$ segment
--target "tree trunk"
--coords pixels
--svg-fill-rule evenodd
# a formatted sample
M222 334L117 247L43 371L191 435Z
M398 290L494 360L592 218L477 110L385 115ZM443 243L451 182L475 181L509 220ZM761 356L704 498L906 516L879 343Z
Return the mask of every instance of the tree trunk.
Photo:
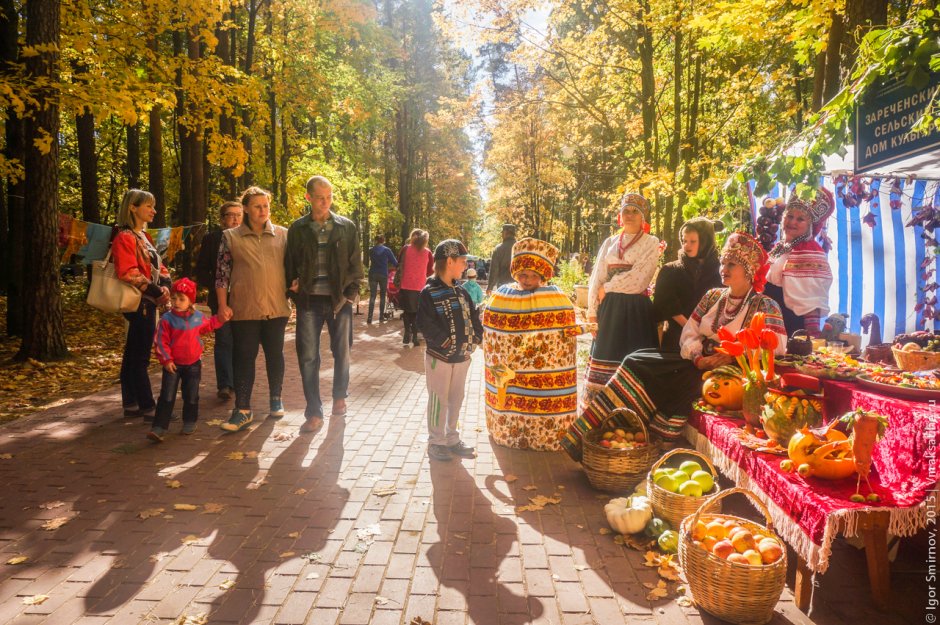
M155 104L149 114L148 169L148 190L154 195L155 201L156 214L153 226L159 228L166 227L166 202L163 153L162 105ZM148 47L156 54L159 50L157 38L151 38L148 43Z
M81 114L76 116L76 128L82 204L82 220L94 223L100 223L98 176L98 159L96 151L95 126L95 118L89 109L85 109Z
M887 25L888 0L851 0L846 2L846 35L843 50L843 68L847 71L851 69L855 62L859 43L868 31L876 27Z
M825 81L823 93L823 105L832 99L841 89L841 79L840 70L842 66L841 59L841 50L843 43L845 28L843 16L834 10L830 12L831 22L827 43L825 69Z
M821 52L816 55L814 66L814 74L813 89L811 105L811 111L816 112L820 109L823 103L823 97L826 73L826 52Z
M176 122L177 136L180 148L179 167L179 199L175 219L167 222L176 225L187 224L191 223L192 203L192 143L189 139L190 130L179 121L185 118L187 103L183 86L183 68L177 70L176 81ZM184 33L174 30L173 35L174 54L178 57L183 55L184 49Z
M641 108L643 124L644 159L649 171L655 170L656 155L654 149L655 121L655 98L654 49L652 33L645 24L650 12L648 0L641 0L640 5L641 9L637 22L637 30L638 48L641 64Z
M191 182L191 209L188 220L179 224L184 226L206 222L207 204L208 199L203 137L204 133L204 127L200 124L195 127L189 129L188 138L191 144L191 165L192 169ZM196 30L191 30L189 37L189 58L196 65L202 56L201 46ZM189 261L191 255L187 249L183 251L184 264L184 271L188 276ZM199 119L198 111L190 110L190 118ZM188 106L192 107L191 99Z
M221 25L215 30L218 43L215 54L227 65L235 67L234 46L234 40L230 33L234 33L234 29L223 30ZM232 169L224 169L221 174L222 179L220 183L222 190L222 195L228 198L234 198L237 193L237 180ZM225 113L221 113L219 117L219 133L233 140L235 136L234 119ZM228 17L230 24L235 22L235 12L234 7Z
M0 179L2 200L0 212L0 289L7 294L6 332L8 336L23 336L23 264L24 244L27 239L23 222L25 214L24 194L25 186L24 177ZM18 40L19 16L15 0L0 0L0 75L12 80L18 58ZM23 122L13 108L6 109L4 155L8 161L24 162L25 139Z
M284 208L288 208L287 183L287 172L289 160L288 142L289 138L288 118L282 114L281 125L281 148L280 159L281 163L280 172L280 196L282 199Z
M26 59L26 77L40 85L36 88L37 104L26 122L26 205L31 208L26 214L25 227L30 243L25 250L24 283L30 285L23 298L25 321L21 348L14 358L21 361L26 359L49 360L62 358L68 355L64 334L59 282L57 240L58 141L59 123L58 95L54 86L58 80L58 57L60 26L60 0L31 0L26 5L27 22L26 45L43 51Z
M126 125L126 152L127 164L128 186L131 188L140 188L142 183L141 174L140 135L140 127L139 122L132 125Z

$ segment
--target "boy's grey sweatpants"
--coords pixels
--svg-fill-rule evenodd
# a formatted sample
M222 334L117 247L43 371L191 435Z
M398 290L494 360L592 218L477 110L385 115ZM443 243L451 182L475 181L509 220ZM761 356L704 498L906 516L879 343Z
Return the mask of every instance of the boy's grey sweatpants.
M430 445L454 446L460 439L457 427L460 410L465 394L465 384L470 365L470 359L454 365L437 359L425 353L426 380L428 393L427 419Z

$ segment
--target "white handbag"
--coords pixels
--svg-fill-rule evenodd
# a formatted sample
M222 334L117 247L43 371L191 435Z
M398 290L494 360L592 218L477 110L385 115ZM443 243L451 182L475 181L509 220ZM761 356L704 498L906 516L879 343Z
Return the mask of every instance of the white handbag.
M118 278L115 274L115 264L111 261L111 249L102 261L92 261L92 278L86 301L91 306L106 313L133 312L137 311L140 305L142 295L140 290Z

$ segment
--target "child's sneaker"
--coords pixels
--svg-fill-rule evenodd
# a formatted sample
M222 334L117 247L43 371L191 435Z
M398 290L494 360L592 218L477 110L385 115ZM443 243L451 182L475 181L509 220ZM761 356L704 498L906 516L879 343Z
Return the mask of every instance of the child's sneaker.
M270 398L270 407L269 418L274 419L278 419L282 418L285 414L283 404L280 398Z
M221 429L227 432L237 432L243 429L252 423L253 419L252 411L244 412L238 409L234 409L228 421L220 425Z
M448 447L441 445L432 445L434 444L428 446L428 454L429 458L439 461L451 461L453 458Z
M158 443L162 443L164 437L166 433L166 429L156 426L155 426L147 433L147 438L152 441Z
M475 450L473 447L467 447L463 441L459 441L454 445L447 447L450 453L461 458L472 458L476 457Z
M181 432L184 435L189 435L193 434L196 430L197 426L196 422L184 422Z

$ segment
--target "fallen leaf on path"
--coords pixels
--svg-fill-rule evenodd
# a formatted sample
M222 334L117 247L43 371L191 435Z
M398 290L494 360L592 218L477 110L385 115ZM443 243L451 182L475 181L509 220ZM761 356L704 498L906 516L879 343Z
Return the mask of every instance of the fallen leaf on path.
M409 625L432 625L431 621L427 621L422 618L418 616L415 616L412 620Z
M298 488L300 489L295 490L293 494L298 495L303 495L307 493L308 492L307 490L303 488Z
M377 496L382 497L389 496L397 493L397 489L394 487L387 487L383 488L378 488L373 490L373 494Z
M13 458L13 455L10 453L2 453L4 454L0 454L0 459L4 459L4 460Z
M519 478L515 475L511 474L507 474L503 477L507 483L512 483L518 480Z
M40 509L44 509L49 510L57 508L66 504L61 501L54 501L52 502L44 503L39 506Z
M196 505L183 503L175 503L174 506L174 510L183 511L194 511L198 508Z
M49 595L38 594L40 595L27 596L29 597L23 597L22 602L23 605L38 605L44 602L49 599Z
M671 556L666 556L661 559L658 571L659 576L664 579L670 581L679 581L681 570L677 561Z
M175 489L181 488L182 484L179 480L167 480L166 485L168 488Z
M559 504L561 501L560 497L548 497L543 495L539 495L528 500L532 503L531 504L515 508L517 512L530 511L538 511L543 510L546 505L555 504Z
M650 590L646 597L648 601L654 601L668 596L668 589L665 581L659 580L655 585L646 581L643 585Z
M681 607L693 607L694 603L691 597L686 596L682 596L676 599L676 603Z
M282 431L278 432L275 432L272 438L275 441L288 441L293 439L295 435L291 432Z
M320 577L319 573L314 572L307 574L306 579L309 580L317 579Z
M582 571L589 570L589 566L585 565L575 565L575 567L574 567L576 571Z
M463 533L456 533L452 535L454 538L462 540L466 540L468 539L468 535Z
M628 534L623 537L624 544L633 549L640 551L649 550L656 540L649 538L642 534Z
M615 544L622 545L626 544L625 543L624 536L619 534L615 536L614 537L613 541L614 539Z
M296 532L296 531L288 534L287 537L292 538L297 538L300 536L300 532Z
M201 613L196 615L181 615L177 620L174 625L206 625L208 622L208 613Z
M25 562L29 559L28 556L14 556L7 561L6 564L11 565L16 565L21 564Z
M161 561L165 557L169 554L165 552L157 552L159 553L153 554L149 557L149 561L153 563L157 563Z
M376 596L375 599L375 603L378 605L385 605L389 603L389 599L386 597L380 596Z
M232 460L243 460L245 456L244 452L230 452L226 457L227 459Z
M210 427L217 427L221 425L225 422L223 419L213 419L206 422L206 425Z
M219 584L219 588L223 590L227 590L230 589L235 586L235 581L230 579L225 580Z
M258 458L259 453L256 451L250 451L245 453L245 458L251 459L255 459Z
M48 531L52 531L57 529L61 527L67 523L73 517L66 516L64 517L58 517L47 521L41 525L42 529Z
M294 556L296 552L292 551L287 551L279 554L280 559L281 558L289 558Z
M565 490L566 487L563 485L559 485L555 487L557 488L555 489L560 490Z
M606 528L600 528L598 533L601 535L608 535L612 533L610 529Z
M528 491L532 491L537 490L538 486L531 484L524 487L523 486L523 490Z
M188 535L183 538L181 542L186 545L191 545L199 541L199 537L195 535Z
M320 553L315 552L311 552L304 555L303 557L311 563L316 563L321 561L322 557Z
M225 504L215 503L205 503L204 508L203 514L218 514L222 512L225 508Z

